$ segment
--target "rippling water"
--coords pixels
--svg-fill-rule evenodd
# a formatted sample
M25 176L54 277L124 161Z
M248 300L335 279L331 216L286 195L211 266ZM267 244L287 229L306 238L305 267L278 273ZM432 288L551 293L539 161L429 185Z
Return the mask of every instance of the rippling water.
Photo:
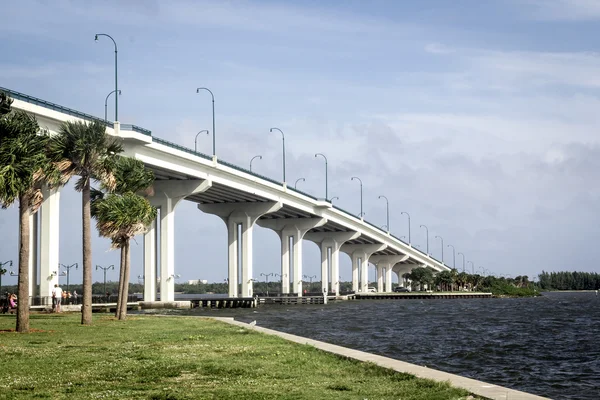
M214 310L200 309L181 311L182 314L221 316L232 316L241 321L257 320L257 325L377 354L556 399L600 399L600 296L588 293L548 293L538 298L512 299L416 300L368 300L337 302L326 305L302 306L265 306L255 309Z

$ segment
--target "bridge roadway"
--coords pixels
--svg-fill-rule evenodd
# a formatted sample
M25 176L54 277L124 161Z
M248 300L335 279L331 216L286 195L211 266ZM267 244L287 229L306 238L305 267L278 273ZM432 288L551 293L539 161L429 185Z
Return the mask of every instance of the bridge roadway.
M152 136L150 131L133 125L108 122L87 114L7 89L0 88L14 99L13 108L25 111L36 117L41 127L55 134L63 122L99 120L107 125L107 133L122 138L125 155L141 160L155 173L154 196L150 197L151 203L159 208L159 224L155 222L144 236L144 299L151 302L156 299L156 284L158 280L163 301L173 301L175 268L174 251L174 214L177 204L183 200L195 202L201 211L219 216L227 226L229 296L253 297L252 234L254 224L275 230L281 238L281 292L302 294L302 250L303 238L316 243L321 249L321 272L322 290L339 294L339 252L345 253L352 259L352 287L355 292L367 292L369 262L377 266L378 292L392 292L392 273L397 273L399 282L403 282L402 275L418 266L426 266L438 271L449 270L444 264L367 221L335 206L327 199L320 199L287 186L285 182L278 182L218 159ZM31 217L32 233L32 260L29 273L38 273L34 269L38 256L41 272L39 296L49 296L54 283L59 281L53 266L59 265L58 248L60 189L46 191L39 218ZM156 235L160 235L160 258L156 256ZM40 242L38 246L36 233L39 228ZM34 293L32 281L30 293ZM241 282L241 293L237 292Z

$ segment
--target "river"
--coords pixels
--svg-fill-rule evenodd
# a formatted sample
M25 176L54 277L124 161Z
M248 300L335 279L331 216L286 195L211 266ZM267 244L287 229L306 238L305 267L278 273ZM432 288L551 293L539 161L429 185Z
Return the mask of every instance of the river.
M537 298L519 298L436 300L367 300L331 302L327 305L283 306L264 306L254 309L197 309L173 312L185 315L230 316L245 322L256 321L257 325L376 354L556 399L600 399L600 297L593 292L565 293L551 292Z

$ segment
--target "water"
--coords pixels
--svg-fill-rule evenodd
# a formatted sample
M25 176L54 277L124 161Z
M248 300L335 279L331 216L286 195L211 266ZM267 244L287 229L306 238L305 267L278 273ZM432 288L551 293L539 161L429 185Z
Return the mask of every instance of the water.
M255 309L212 310L198 309L176 312L190 315L232 316L247 323L256 319L257 325L351 348L357 349L536 394L556 399L600 399L600 296L588 293L547 293L540 298L501 299L350 301L310 306L265 306Z

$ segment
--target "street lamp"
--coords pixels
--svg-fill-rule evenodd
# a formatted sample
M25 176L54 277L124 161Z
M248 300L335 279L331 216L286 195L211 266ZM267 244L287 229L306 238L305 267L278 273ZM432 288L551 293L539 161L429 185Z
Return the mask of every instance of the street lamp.
M454 270L456 268L455 263L455 255L456 257L455 247L453 245L449 244L448 243L447 247L452 247L453 251L453 266Z
M427 255L429 255L429 240L428 227L425 225L423 224L419 226L426 229L426 243Z
M441 259L443 265L444 263L444 253L443 238L441 236L437 236L436 234L435 238L439 238L441 241Z
M260 276L264 276L266 281L267 291L267 297L268 295L268 280L269 276L273 276L275 274L273 273L266 274L264 273L260 273Z
M212 115L213 135L213 158L216 154L215 135L215 103L214 96L211 90L207 88L203 87L199 88L197 88L197 93L201 92L199 91L201 90L205 90L209 92L211 96L212 100Z
M383 195L381 195L377 197L379 198L377 199L385 199L386 203L386 225L388 233L390 232L390 230L389 225L390 227L389 218L389 201L387 197Z
M67 292L69 292L69 287L70 287L69 283L70 271L71 268L75 267L75 269L78 269L78 263L76 263L66 266L68 265L60 264L59 262L59 268L62 267L66 269L67 283Z
M110 35L101 33L95 35L95 41L98 41L98 37L101 36L105 36L109 38L113 41L115 49L115 92L118 92L118 77L117 79L118 73L117 74L118 68L118 50L117 45L115 41ZM115 121L118 121L118 97L119 96L115 95Z
M363 211L363 184L361 179L357 177L352 177L351 180L358 180L360 184L360 212L359 217L362 218L364 214Z
M250 161L250 172L252 172L252 163L254 159L258 158L262 160L262 155L257 155L253 157L252 158Z
M337 196L332 197L329 201L333 204L333 200L337 200L335 199L339 200L339 197Z
M327 200L328 196L328 161L325 155L321 153L316 153L315 156L315 158L319 156L323 157L323 158L325 161L325 200Z
M209 133L209 131L207 130L202 130L198 132L195 137L194 144L194 152L197 152L197 138L200 133L206 132L207 136Z
M309 289L312 290L312 280L315 278L317 278L317 275L310 276L306 275L303 275L304 278L309 279Z
M408 219L408 243L411 244L411 229L410 216L408 212L406 212L402 211L401 214L403 214L407 215Z
M464 253L458 252L458 255L462 255L463 265L463 272L465 272L465 257Z
M172 274L166 279L169 280L178 279L182 276L178 274Z
M472 274L475 274L474 263L471 261L467 261L467 265L469 263L471 263L472 267Z
M114 270L114 265L111 265L107 267L99 266L101 265L96 265L96 270L101 269L104 271L104 293L106 293L106 276L107 270L112 269Z
M294 188L295 189L297 189L297 184L299 181L303 181L304 183L305 179L306 178L299 178L295 181Z
M2 279L2 275L3 275L8 271L2 267L8 263L11 268L13 265L13 264L12 260L8 260L10 261L2 262L0 264L0 293L1 295Z
M110 95L116 92L116 90L112 90L106 97L105 102L105 122L107 122L107 102ZM118 90L118 95L121 95L121 90Z
M280 132L282 136L283 154L283 182L285 185L286 180L285 171L285 164L286 166L285 159L285 137L283 132L281 129L274 127L272 128L270 128L270 132L274 132L272 131L276 130Z

